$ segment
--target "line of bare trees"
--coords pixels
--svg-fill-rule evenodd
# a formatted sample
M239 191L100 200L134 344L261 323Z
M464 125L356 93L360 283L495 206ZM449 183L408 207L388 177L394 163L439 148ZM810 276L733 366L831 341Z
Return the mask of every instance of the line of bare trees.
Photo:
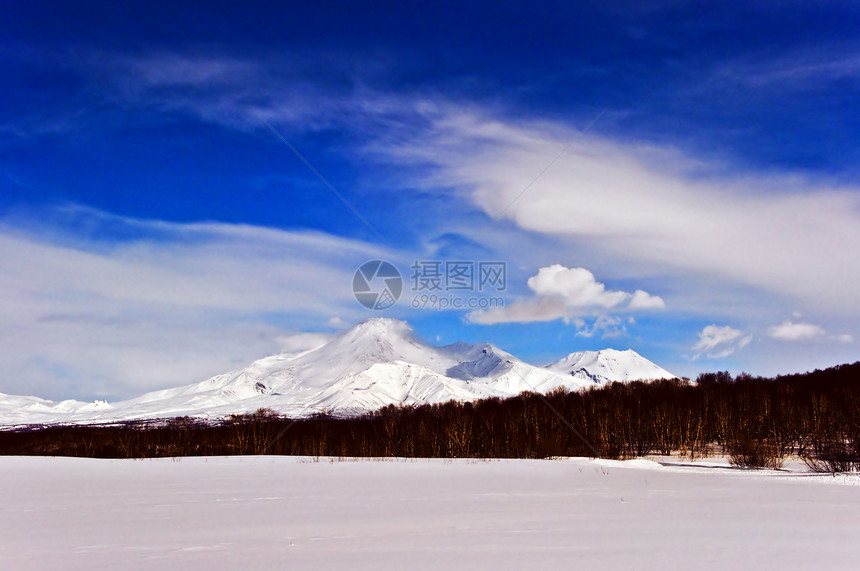
M778 468L791 453L803 458L813 470L831 472L860 470L860 362L815 372L770 379L724 373L701 374L694 384L683 380L615 384L582 392L555 391L545 396L526 392L514 398L410 407L390 407L356 418L316 417L290 421L264 409L254 414L236 416L218 424L206 424L186 418L154 423L131 423L119 426L52 427L0 433L0 454L33 454L130 458L199 455L262 454L325 456L359 456L544 458L558 456L596 456L618 458L677 453L695 457L726 453L737 466Z

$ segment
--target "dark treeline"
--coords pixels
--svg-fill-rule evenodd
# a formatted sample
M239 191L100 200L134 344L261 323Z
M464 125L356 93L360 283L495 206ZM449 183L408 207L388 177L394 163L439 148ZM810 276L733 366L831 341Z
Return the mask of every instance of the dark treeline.
M581 392L555 391L545 396L527 392L513 398L413 407L387 407L374 413L347 419L322 416L292 421L263 410L212 425L184 418L156 423L129 423L117 426L57 426L0 432L0 455L56 455L119 458L201 455L267 454L312 456L544 458L558 456L595 456L618 458L677 453L695 457L727 453L735 465L750 467L779 467L789 454L800 455L814 471L844 471L860 469L860 362L815 372L770 379L724 373L701 374L695 384L680 380L616 384Z

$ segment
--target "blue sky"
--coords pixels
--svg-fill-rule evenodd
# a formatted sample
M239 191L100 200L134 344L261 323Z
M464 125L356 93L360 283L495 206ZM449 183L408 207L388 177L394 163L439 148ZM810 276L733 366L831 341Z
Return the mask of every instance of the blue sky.
M715 369L768 374L804 370L857 360L860 223L859 148L860 8L857 4L669 2L546 3L515 3L316 3L151 3L134 7L109 3L6 3L0 12L0 358L5 365L0 391L58 398L122 398L152 389L197 381L290 346L296 332L333 332L375 315L403 318L430 341L486 340L534 363L550 362L574 350L629 347L681 376ZM353 271L370 258L391 260L405 275L414 260L504 260L509 268L503 307L484 311L413 309L409 289L394 308L374 313L355 302L351 289Z

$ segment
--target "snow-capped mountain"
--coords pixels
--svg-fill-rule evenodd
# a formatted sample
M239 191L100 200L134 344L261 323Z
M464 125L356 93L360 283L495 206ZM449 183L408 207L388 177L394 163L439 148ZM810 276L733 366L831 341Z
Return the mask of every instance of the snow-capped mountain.
M215 418L267 408L291 417L303 417L323 412L344 416L375 410L387 405L439 403L451 400L468 401L494 396L507 397L526 391L546 392L560 386L576 390L616 380L671 378L671 374L631 351L607 351L575 353L547 367L533 366L489 344L469 344L461 342L442 347L431 346L417 339L407 323L392 319L378 318L364 322L321 345L303 352L270 356L259 360L246 367L187 386L151 392L132 399L111 404L101 401L86 403L75 401L52 402L34 397L0 395L0 425L51 423L84 423L188 416Z
M631 350L621 351L609 349L598 351L584 351L572 353L566 357L547 366L548 370L599 384L603 384L615 381L626 382L637 380L651 380L676 378L675 376Z

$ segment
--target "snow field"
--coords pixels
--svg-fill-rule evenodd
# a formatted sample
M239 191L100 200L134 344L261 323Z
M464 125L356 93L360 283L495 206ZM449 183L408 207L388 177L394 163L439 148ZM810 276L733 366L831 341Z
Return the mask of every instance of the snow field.
M17 457L0 457L0 484L5 492L0 508L0 569L228 568L485 568L489 569L556 568L796 568L850 566L860 554L860 516L857 511L860 487L856 478L731 470L713 464L696 467L665 467L650 461L621 462L580 459L540 460L347 460L265 456L136 460Z

